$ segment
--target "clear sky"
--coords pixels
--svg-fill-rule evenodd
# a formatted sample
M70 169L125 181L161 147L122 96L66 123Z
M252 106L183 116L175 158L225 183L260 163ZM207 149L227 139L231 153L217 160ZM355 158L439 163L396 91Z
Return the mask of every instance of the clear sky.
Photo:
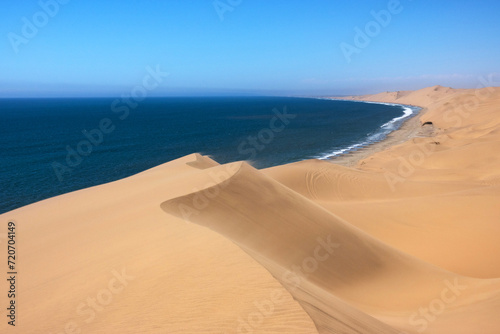
M0 15L0 97L21 96L90 96L117 95L128 92L142 83L149 69L170 73L148 95L303 94L355 94L404 89L416 89L437 84L449 86L475 88L480 83L477 78L491 74L500 82L500 0L428 0L215 0L3 0ZM372 13L380 13L377 21Z

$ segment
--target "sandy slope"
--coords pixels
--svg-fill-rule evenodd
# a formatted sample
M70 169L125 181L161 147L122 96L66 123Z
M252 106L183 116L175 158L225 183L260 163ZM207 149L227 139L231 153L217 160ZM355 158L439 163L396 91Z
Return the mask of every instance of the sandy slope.
M300 306L280 284L262 267L230 241L206 229L193 224L188 224L163 212L159 206L165 199L185 193L212 180L202 168L217 165L209 159L191 155L123 180L57 197L1 215L2 227L8 219L18 223L19 253L19 322L16 328L19 333L66 333L72 333L73 326L82 333L235 333L239 329L243 333L254 328L263 333L311 333L315 331L314 324ZM0 332L10 331L2 319ZM123 274L124 283L114 278ZM3 279L1 291L7 291ZM5 265L3 256L1 266Z
M426 108L420 120L429 135L416 138L378 153L359 162L354 169L323 161L311 160L258 171L244 162L222 165L196 154L173 161L123 180L53 198L1 215L1 221L15 220L19 227L20 283L19 290L19 329L24 333L57 333L70 332L71 320L84 333L462 333L500 333L500 287L500 205L500 119L496 109L500 101L500 89L460 90L436 86L413 92L382 93L360 99L418 105Z
M346 314L339 315L337 310L344 308L353 312L361 312L377 319L381 319L395 329L412 332L422 327L414 326L419 320L410 320L414 312L438 297L450 284L457 287L461 305L452 313L445 312L447 317L441 317L428 324L429 328L436 326L447 327L452 333L468 333L478 330L488 333L492 325L498 328L500 321L497 316L497 308L482 312L483 322L467 328L460 320L467 307L476 308L487 302L495 304L500 301L500 279L479 279L467 278L431 265L388 246L318 205L311 200L247 165L239 163L237 171L226 181L165 202L162 206L164 210L185 218L186 208L193 207L197 197L207 193L216 194L204 210L189 216L190 221L203 225L230 239L255 258L275 276L294 296L315 321L320 331L334 333L348 328L364 333L390 333L395 331L372 319ZM478 291L486 291L496 298L490 301L482 295L478 300ZM331 311L324 306L336 305Z

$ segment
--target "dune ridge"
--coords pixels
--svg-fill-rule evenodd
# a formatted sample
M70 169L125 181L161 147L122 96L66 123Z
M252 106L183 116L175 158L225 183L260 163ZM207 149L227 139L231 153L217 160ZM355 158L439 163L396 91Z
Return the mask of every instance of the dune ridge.
M170 200L162 204L162 209L183 218L182 208L194 204L195 198L204 192L217 194L202 213L189 216L190 220L217 232L234 242L250 254L273 274L294 296L315 321L320 333L337 332L348 327L362 333L382 331L388 333L399 330L412 330L399 324L410 318L414 310L434 299L448 285L463 287L465 291L460 293L462 302L476 305L475 292L486 288L496 295L500 292L500 279L485 280L468 278L443 270L388 246L329 212L308 199L244 163L238 163L238 171L228 179L217 185ZM365 327L353 320L339 317L337 308L331 313L325 312L324 305L340 305L339 300L355 310L376 318L383 318L385 323L393 326L392 331L373 321ZM495 312L483 315L487 324L497 323ZM462 325L452 330L470 331L481 329L481 324L467 329ZM458 321L462 313L458 313L457 318L449 316L446 320L450 326ZM436 321L435 326L442 325L441 321ZM318 252L322 247L324 254Z
M351 99L416 105L424 108L411 139L362 159L350 168L325 161L311 160L259 170L242 161L221 165L208 157L194 154L164 164L125 179L52 198L1 215L2 221L15 220L19 227L22 282L19 292L20 327L28 333L64 333L72 329L92 333L409 333L498 333L500 329L500 250L499 235L500 160L497 153L500 146L500 120L497 110L500 100L500 88L492 87L470 90L435 86L416 91L388 92Z

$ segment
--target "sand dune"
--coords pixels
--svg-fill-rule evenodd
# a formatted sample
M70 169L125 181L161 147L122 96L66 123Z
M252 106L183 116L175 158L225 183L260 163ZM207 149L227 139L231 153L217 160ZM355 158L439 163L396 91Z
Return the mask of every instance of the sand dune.
M239 163L238 170L228 179L221 183L166 202L161 206L164 210L182 217L184 207L192 206L196 197L206 193L217 194L202 213L190 216L190 220L214 230L237 244L255 258L281 282L307 310L313 320L327 316L328 320L317 324L321 332L338 332L342 328L338 323L351 328L356 327L352 319L339 319L337 313L328 314L323 307L328 294L332 294L332 300L338 298L350 306L375 318L381 317L396 330L412 331L411 323L404 326L404 319L409 319L414 310L434 299L452 282L465 290L460 296L464 303L477 304L476 292L487 287L488 292L500 296L500 279L485 280L466 278L431 265L388 246L319 206L315 203L247 165ZM376 330L389 331L371 323L368 327L358 327L357 331L369 333ZM497 323L496 310L491 310L489 315L484 315L487 324ZM435 320L436 327L440 321L459 322L457 318L447 313L449 317ZM466 329L461 323L460 330L474 331L482 327L476 324ZM322 299L316 299L317 290L321 291Z
M285 166L279 166L263 171L295 191L313 200L331 212L372 235L397 248L436 265L467 276L486 278L500 277L500 261L490 253L500 253L500 248L497 237L500 233L498 199L499 187L486 185L484 181L478 184L474 181L460 182L441 177L442 172L434 174L437 179L430 181L418 181L419 177L416 172L412 179L399 184L392 190L383 173L370 173L335 165L322 161L305 161ZM314 172L316 177L309 176Z
M301 307L279 283L263 268L231 242L208 230L164 214L159 205L167 198L189 192L213 179L202 169L217 164L206 157L191 155L119 181L46 200L2 215L2 221L15 220L19 227L20 278L19 291L20 318L18 327L22 333L64 333L66 325L69 333L74 328L84 333L235 333L239 328L243 334L251 322L260 333L313 333L314 324ZM260 324L259 305L267 305L274 295L277 301ZM9 330L3 320L0 331ZM125 281L116 280L117 275ZM2 279L2 289L6 287Z
M324 161L312 160L258 170L243 162L221 165L207 157L192 154L122 180L52 198L0 215L2 222L14 221L18 224L20 266L19 303L19 329L24 333L392 333L500 333L500 242L500 201L500 119L496 109L500 100L500 87L465 91L435 85L418 91L391 92L352 98L422 106L418 136L363 159L353 167L340 166ZM0 331L9 330L2 321ZM0 264L4 268L6 259L2 257ZM3 280L0 289L8 288Z

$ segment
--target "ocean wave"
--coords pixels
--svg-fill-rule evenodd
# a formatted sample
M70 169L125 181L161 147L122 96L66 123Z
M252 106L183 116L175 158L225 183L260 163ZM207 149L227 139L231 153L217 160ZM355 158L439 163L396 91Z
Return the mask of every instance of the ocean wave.
M396 117L380 126L378 130L373 133L368 133L365 139L359 142L343 148L340 148L330 152L320 154L316 158L322 160L326 160L342 155L357 151L362 148L384 140L390 133L396 130L408 119L416 115L421 108L417 107L399 104L378 102L364 101L340 100L338 101L345 101L372 104L377 104L402 107L403 115Z

